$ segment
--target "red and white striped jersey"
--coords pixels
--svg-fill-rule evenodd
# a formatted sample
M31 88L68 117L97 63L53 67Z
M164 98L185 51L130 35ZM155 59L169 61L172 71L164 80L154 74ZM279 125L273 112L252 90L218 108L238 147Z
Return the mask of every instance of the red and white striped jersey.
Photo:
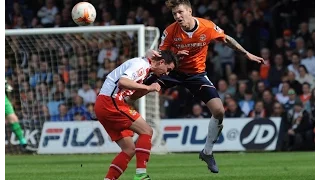
M149 75L150 66L150 62L147 58L143 57L136 57L138 58L133 58L128 60L115 69L107 75L105 82L104 82L99 94L109 96L116 98L122 101L124 97L132 95L135 91L133 90L124 89L120 89L118 86L118 82L121 77L124 77L132 80L138 83L142 83L145 78Z

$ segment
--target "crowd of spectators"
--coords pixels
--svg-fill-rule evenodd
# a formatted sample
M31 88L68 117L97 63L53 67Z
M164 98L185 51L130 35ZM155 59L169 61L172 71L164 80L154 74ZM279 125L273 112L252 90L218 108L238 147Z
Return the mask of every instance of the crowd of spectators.
M264 58L266 63L261 65L247 61L243 56L222 44L212 43L209 48L206 65L209 79L214 83L225 107L225 117L246 117L261 118L273 116L283 118L286 126L287 148L298 148L301 138L310 137L314 129L315 101L315 50L314 1L300 0L191 0L194 15L200 17L212 20L227 34L233 37L249 51ZM75 34L22 37L6 37L6 52L5 71L8 82L14 87L15 91L10 95L17 112L21 120L59 121L88 120L94 117L93 107L97 95L106 75L117 66L129 58L137 56L136 34L129 32L111 34L105 34L79 35ZM157 26L162 32L167 25L174 21L171 12L165 7L164 0L115 0L111 1L99 0L89 0L97 9L97 16L94 26L105 26L135 24L143 24L147 26ZM6 2L6 29L40 28L53 27L57 28L76 26L71 17L71 9L79 1L73 0L15 0ZM176 87L161 91L161 118L206 118L211 116L204 103L196 99L184 87Z

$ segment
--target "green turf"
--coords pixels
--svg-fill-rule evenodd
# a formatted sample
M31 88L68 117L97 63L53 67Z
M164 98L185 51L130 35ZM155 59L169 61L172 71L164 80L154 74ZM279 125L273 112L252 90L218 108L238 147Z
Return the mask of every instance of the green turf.
M219 174L213 174L208 171L204 163L198 159L198 154L194 153L182 154L152 155L151 159L148 165L148 172L152 179L157 180L223 180L308 180L315 179L315 152L296 152L294 153L216 153L216 159L219 165L220 170ZM103 180L105 174L115 154L95 154L93 155L35 155L23 156L19 155L15 156L5 155L5 172L6 180ZM120 180L132 180L135 172L135 159L133 159L125 173L121 176Z

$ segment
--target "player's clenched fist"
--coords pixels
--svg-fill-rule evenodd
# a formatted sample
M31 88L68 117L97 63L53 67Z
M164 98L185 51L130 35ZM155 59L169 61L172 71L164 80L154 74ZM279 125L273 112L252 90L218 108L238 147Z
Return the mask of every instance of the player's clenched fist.
M157 91L158 93L161 89L161 86L157 83L153 83L149 86L147 87L149 87L148 90L150 92Z

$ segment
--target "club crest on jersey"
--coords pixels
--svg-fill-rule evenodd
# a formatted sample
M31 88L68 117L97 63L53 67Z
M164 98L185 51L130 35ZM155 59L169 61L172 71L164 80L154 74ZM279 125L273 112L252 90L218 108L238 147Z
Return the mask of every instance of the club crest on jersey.
M136 80L134 79L138 78L137 72L134 72L132 75L133 80Z
M205 41L206 39L206 35L205 34L201 34L199 38L201 42L202 41Z
M140 68L136 73L138 77L140 77L144 74L143 70L144 72L143 68Z
M130 110L129 108L129 113L134 116L137 114L137 111L131 108Z

